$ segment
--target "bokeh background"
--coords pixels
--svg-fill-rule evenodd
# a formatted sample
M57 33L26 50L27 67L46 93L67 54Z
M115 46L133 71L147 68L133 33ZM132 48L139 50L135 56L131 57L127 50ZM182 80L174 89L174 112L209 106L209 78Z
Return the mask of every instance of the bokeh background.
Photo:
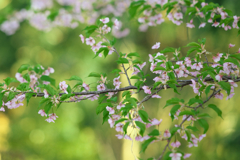
M134 157L131 152L131 142L126 140L119 140L115 137L116 131L110 128L107 123L102 125L102 115L96 115L95 110L97 106L97 102L85 101L78 103L66 104L62 104L56 113L59 117L55 123L47 123L44 118L37 114L39 98L32 98L28 106L19 107L19 108L0 113L0 160L132 160ZM111 77L110 71L118 67L115 62L117 56L113 55L106 58L97 58L93 59L94 55L89 46L82 44L78 35L86 25L80 25L77 29L60 28L56 28L48 32L41 32L30 26L27 22L23 22L19 30L13 36L7 36L2 32L0 32L0 83L7 77L14 77L17 70L22 64L40 64L47 68L49 66L54 68L55 72L52 76L58 83L74 75L80 76L86 83L94 83L95 78L86 78L90 72L105 72ZM125 25L131 29L130 35L117 41L116 48L122 52L138 52L144 61L148 61L148 54L154 53L151 49L152 45L159 41L161 42L161 49L168 47L180 47L185 46L188 42L203 38L207 38L206 47L208 51L215 53L228 51L228 44L232 43L237 45L230 51L235 52L240 46L240 40L237 34L237 30L225 31L221 28L213 28L208 24L204 29L187 29L184 24L177 26L168 21L157 27L151 27L148 31L143 33L138 31L136 22L125 19ZM236 95L230 100L225 100L220 101L215 99L210 101L218 106L223 112L223 119L217 117L216 113L211 110L203 110L203 112L207 112L213 117L206 120L209 122L210 127L206 138L199 143L199 147L195 148L180 147L181 150L192 153L190 160L211 160L215 159L222 160L234 160L239 159L240 155L240 102L239 97L240 93L239 89L236 89ZM150 117L162 118L163 121L159 128L161 132L171 125L171 120L168 115L170 108L162 109L167 99L174 97L189 99L193 93L191 88L185 87L181 92L181 96L177 95L171 90L159 92L163 99L157 100L151 100L145 104L145 108L149 113ZM159 155L166 142L162 142L150 145L145 154L138 155L140 144L135 141L132 148L135 155L145 159L150 157ZM13 0L0 0L0 16L4 14L13 8L19 9L23 7L27 1ZM232 0L228 1L220 0L214 0L232 11L235 15L240 15L239 8L240 4L239 0ZM148 71L147 66L144 71ZM137 98L142 98L142 94Z

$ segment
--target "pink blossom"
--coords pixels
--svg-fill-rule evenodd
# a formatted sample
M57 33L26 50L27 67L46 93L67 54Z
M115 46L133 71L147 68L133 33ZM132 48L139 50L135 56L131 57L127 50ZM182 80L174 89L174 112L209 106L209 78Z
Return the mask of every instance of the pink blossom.
M183 158L185 159L190 157L192 154L186 153L185 153Z
M119 29L119 23L118 19L115 19L114 23L114 27L117 29Z
M230 42L229 47L230 48L231 48L235 46L235 44L231 44Z
M198 137L199 141L200 142L205 136L206 138L206 134L199 135L199 139Z
M116 137L119 139L123 139L124 137L125 136L121 134L117 134Z
M38 115L39 113L42 117L46 116L47 118L47 115L43 109L42 109L40 111L39 109Z
M182 137L183 139L188 140L188 138L186 134L185 133Z
M170 160L181 160L182 154L180 153L172 153L168 156L171 157L173 158Z
M220 23L215 21L212 25L212 26L217 27L219 24Z
M153 97L151 98L160 98L162 97L156 94L155 94L151 96Z
M108 123L109 123L111 128L115 127L114 126L115 121L111 118L108 119Z
M82 88L83 86L86 91L90 90L89 85L88 85L84 82L83 81Z
M204 67L202 66L201 62L198 63L194 63L191 67L191 69L194 69L199 70Z
M106 109L109 113L110 114L114 114L115 112L115 111L112 107L108 107L107 105Z
M206 24L207 23L202 22L204 23L202 23L199 25L199 29L202 28L204 28Z
M109 18L107 17L99 20L101 21L101 22L106 24L107 23L109 22Z
M91 37L87 38L86 39L86 44L92 46L95 44L95 40Z
M177 142L172 142L171 145L172 146L175 148L179 148L181 144L179 141L175 141Z
M65 81L63 81L59 83L59 87L61 91L63 91L67 94L68 94L67 90L68 86Z
M174 18L178 20L181 19L183 19L183 14L181 12L177 12L174 14Z
M106 25L105 24L102 28L102 30L103 34L107 34L108 33L111 31L111 28Z
M54 120L56 120L57 117L58 119L58 117L55 113L51 113L50 115L49 113L49 117Z
M2 106L0 109L0 111L5 112L5 108Z
M156 49L160 48L160 42L157 42L156 44L152 46L152 49Z
M121 101L118 106L117 104L117 109L119 110L124 107L125 107L125 104L121 104L123 103Z
M81 33L79 36L81 39L82 43L84 43L85 38Z
M164 133L164 135L163 136L167 138L171 137L171 132L170 134L169 130L165 130Z
M213 21L211 17L209 20L208 18L208 23L213 23Z
M52 122L55 123L55 121L50 117L45 120L46 121L50 123Z
M44 98L48 98L49 96L49 95L46 89L43 90L44 96Z
M97 90L100 91L102 91L106 89L104 84L102 82L101 84L97 86Z
M215 98L219 99L223 99L223 94L219 92L215 95Z
M151 94L151 91L149 87L147 86L143 86L142 88L146 94Z
M187 65L185 66L189 66L188 67L192 65L191 62L191 61L190 57L185 57L185 62L183 62Z
M115 131L116 130L118 132L123 132L123 128L124 124L123 123L119 123L117 124L116 125Z
M189 24L188 22L186 25L188 28L195 28L195 26L191 23L193 23L193 19L191 19Z
M213 58L214 62L216 62L220 61L220 58L224 55L221 53L217 53L217 54L216 58L214 55Z
M121 86L119 85L123 82L120 82L120 76L117 77L113 79L113 84L115 87L115 89L117 89Z
M227 100L231 98L236 94L234 93L229 94L226 98L226 100Z
M27 82L22 76L20 73L16 73L15 78L16 76L16 78L20 83L24 83Z

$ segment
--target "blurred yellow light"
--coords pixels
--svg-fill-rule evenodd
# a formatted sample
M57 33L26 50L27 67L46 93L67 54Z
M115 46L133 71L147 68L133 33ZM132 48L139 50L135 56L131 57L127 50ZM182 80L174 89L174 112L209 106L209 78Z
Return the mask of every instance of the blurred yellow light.
M11 1L12 0L0 0L0 10L6 7Z

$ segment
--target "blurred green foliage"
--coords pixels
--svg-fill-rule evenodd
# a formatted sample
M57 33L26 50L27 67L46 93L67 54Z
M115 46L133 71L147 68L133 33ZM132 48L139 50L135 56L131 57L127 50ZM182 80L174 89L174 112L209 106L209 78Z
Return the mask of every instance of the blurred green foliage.
M37 114L39 98L33 98L28 105L12 110L8 110L4 113L0 113L0 151L2 160L110 160L121 160L123 150L122 146L123 140L118 140L115 136L116 132L106 123L102 125L102 116L95 115L96 102L87 101L83 101L79 103L63 104L57 112L58 118L55 124L50 124L46 122L44 118ZM0 31L0 78L1 80L9 76L14 77L17 70L22 64L41 64L45 67L51 66L56 70L52 76L58 83L74 75L81 77L86 83L94 83L94 78L86 78L90 72L106 72L110 79L114 76L108 73L116 67L116 55L108 56L106 59L100 58L93 59L94 55L89 46L82 44L78 35L80 34L85 26L82 25L76 29L56 28L48 32L42 32L37 30L30 26L27 22L23 22L17 33L11 36L7 36ZM209 25L202 29L187 29L184 24L177 26L171 23L167 22L158 27L151 27L146 33L141 33L137 31L137 23L133 20L125 24L132 29L130 35L117 41L116 48L122 52L138 52L144 61L148 61L148 54L155 52L150 49L152 45L159 41L161 42L161 49L168 47L179 47L184 46L191 41L196 41L201 38L207 38L206 46L207 50L214 53L221 52L227 52L229 43L236 44L234 52L239 47L240 41L237 35L237 30L225 31L221 28L213 28ZM236 89L236 95L231 100L225 101L212 100L210 103L214 103L219 106L223 112L223 119L219 118L213 110L207 110L203 112L209 112L212 117L208 119L210 126L207 137L202 140L197 148L181 148L183 151L193 153L190 159L199 160L207 159L230 160L237 160L240 155L240 124L239 89ZM175 94L170 90L160 92L162 100L152 100L144 104L151 117L162 118L163 122L160 127L161 132L171 124L171 119L168 115L169 109L162 109L167 99L174 97L179 97L187 99L193 94L191 88L184 88L181 92L181 96ZM160 142L149 146L145 154L140 156L146 158L153 156L158 156L165 143ZM227 1L219 0L214 1L232 10L234 14L240 15L239 4L238 0ZM11 3L0 11L2 13L10 13L12 8L19 9L23 7L27 7L28 0L24 1L17 0ZM146 66L145 72L149 71ZM187 55L183 51L182 55ZM132 155L129 159L133 159Z

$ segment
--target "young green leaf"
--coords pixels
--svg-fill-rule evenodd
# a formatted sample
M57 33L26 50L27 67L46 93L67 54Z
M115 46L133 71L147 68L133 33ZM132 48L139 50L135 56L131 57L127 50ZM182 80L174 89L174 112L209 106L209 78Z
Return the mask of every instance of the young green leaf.
M138 111L139 115L144 122L149 123L151 122L148 120L148 116L147 112L143 110L140 110Z
M146 128L145 124L142 123L138 121L135 121L135 124L140 128L140 132L139 132L142 137L144 133Z
M204 130L204 135L206 133L209 127L209 126L206 120L204 119L198 119L197 121L199 124Z
M217 106L213 104L209 104L208 107L214 110L218 115L219 116L222 118L222 112Z

